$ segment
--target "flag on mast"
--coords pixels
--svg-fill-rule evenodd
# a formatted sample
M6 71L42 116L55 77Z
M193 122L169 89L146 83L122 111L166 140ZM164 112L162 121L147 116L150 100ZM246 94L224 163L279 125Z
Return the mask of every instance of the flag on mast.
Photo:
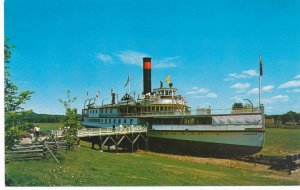
M88 90L86 94L86 99L88 99Z
M128 78L125 85L123 86L125 87L129 84L130 80L130 75L128 73Z
M260 65L260 76L264 75L263 74L263 70L262 61L262 56L260 55L259 63Z
M166 83L169 84L170 82L170 75L168 75L166 79Z
M97 91L96 98L99 98L100 94L99 91Z

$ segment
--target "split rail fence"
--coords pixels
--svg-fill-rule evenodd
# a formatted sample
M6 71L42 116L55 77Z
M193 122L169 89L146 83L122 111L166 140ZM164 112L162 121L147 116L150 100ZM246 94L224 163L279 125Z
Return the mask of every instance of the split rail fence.
M16 145L11 149L13 150L5 151L5 157L6 161L13 161L34 160L38 160L46 158L46 155L49 154L59 163L58 159L57 159L56 155L60 153L60 149L65 149L66 147L66 142L64 141L44 141L46 142L41 142L29 144L20 144Z

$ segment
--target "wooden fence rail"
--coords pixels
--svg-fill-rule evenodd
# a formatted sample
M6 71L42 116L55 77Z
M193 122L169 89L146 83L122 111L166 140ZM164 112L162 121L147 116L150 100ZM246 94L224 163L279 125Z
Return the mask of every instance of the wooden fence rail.
M45 141L44 143L38 142L40 143L26 144L22 144L16 145L11 149L13 150L5 151L5 158L7 161L11 161L32 160L37 160L44 159L49 152L57 161L58 161L54 155L59 153L60 149L62 149L66 147L66 142L62 141L58 141L52 142L54 141Z

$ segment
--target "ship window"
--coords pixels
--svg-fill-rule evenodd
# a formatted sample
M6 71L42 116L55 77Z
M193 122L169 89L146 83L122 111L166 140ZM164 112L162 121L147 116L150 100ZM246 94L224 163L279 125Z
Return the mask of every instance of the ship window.
M109 123L111 123L111 119L109 119Z
M126 119L124 119L124 123L126 124Z
M133 122L133 119L130 119L130 124L134 123Z
M107 119L105 119L105 123L107 123Z
M105 109L105 113L107 113L107 109Z
M121 119L119 119L119 125L121 123Z
M113 119L113 123L116 123L116 119Z
M103 113L103 109L101 109L101 113Z
M163 106L160 106L160 111L163 111Z
M110 109L110 113L112 113L112 109Z
M169 95L169 91L165 91L165 95Z

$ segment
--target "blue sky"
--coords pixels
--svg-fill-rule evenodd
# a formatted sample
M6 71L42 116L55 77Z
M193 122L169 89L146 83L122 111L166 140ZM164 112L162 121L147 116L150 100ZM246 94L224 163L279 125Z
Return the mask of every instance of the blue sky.
M4 5L5 13L4 21L5 37L10 39L10 43L15 45L11 62L12 78L21 90L29 89L35 92L31 99L24 107L39 113L64 114L64 109L57 99L65 97L68 89L78 98L74 106L81 110L88 90L90 98L99 91L101 95L97 102L109 103L111 87L120 96L128 90L123 87L129 73L131 77L131 90L138 94L142 93L142 56L152 56L152 88L158 87L160 80L165 81L167 75L171 75L171 81L181 94L187 98L188 103L193 109L210 105L213 109L222 108L230 108L234 102L248 97L256 106L258 102L257 88L258 82L259 55L262 55L264 69L262 103L266 104L266 114L275 114L284 113L290 110L300 112L300 1L294 0L255 1L227 0L195 0L175 1L141 0L30 0L26 1L14 0L6 0Z

